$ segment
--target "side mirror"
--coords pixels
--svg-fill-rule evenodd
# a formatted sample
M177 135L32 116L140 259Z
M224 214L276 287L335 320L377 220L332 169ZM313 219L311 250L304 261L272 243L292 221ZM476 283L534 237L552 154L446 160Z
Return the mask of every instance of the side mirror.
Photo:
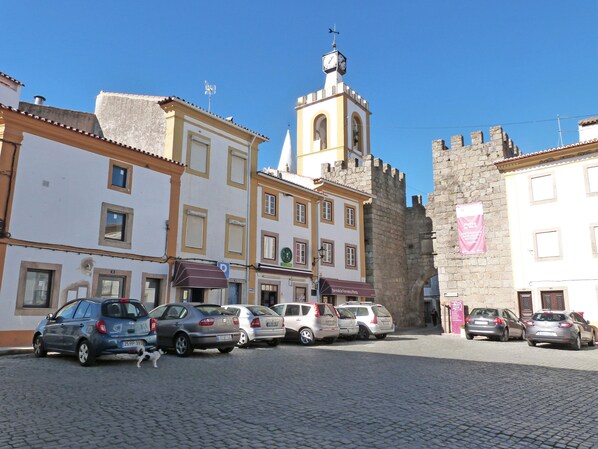
M53 313L49 313L46 317L46 320L54 320L55 318L54 314Z

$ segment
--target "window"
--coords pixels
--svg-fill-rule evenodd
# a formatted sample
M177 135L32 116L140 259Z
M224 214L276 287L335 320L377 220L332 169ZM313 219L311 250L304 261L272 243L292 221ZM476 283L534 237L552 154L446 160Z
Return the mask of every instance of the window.
M262 234L262 259L269 261L277 261L276 253L277 255L277 236L269 234Z
M552 200L556 198L553 177L551 173L547 175L539 176L530 178L532 199L532 202L540 202Z
M357 247L352 245L346 245L345 248L345 267L349 269L356 269L357 267Z
M184 206L183 227L183 233L184 239L182 243L182 250L202 254L206 254L207 230L207 210L191 206Z
M355 228L356 224L355 223L356 211L355 207L349 206L345 206L345 227L354 228Z
M96 297L123 298L130 297L130 280L132 275L130 271L109 269L103 268L101 269L95 268L93 274L93 285L91 291Z
M126 193L131 193L131 185L133 168L132 165L116 161L111 160L110 162L108 186L109 189L120 191Z
M536 259L544 259L560 257L561 256L560 245L560 241L559 234L557 230L549 230L535 233L536 249Z
M188 137L187 154L186 162L188 171L193 174L207 178L209 174L210 141L196 134L190 133Z
M133 209L106 203L102 203L101 217L102 217L99 240L99 245L116 247L126 249L131 249L133 220Z
M542 309L555 310L565 310L564 291L541 291L541 303Z
M592 252L594 256L598 256L598 224L596 224L591 226L591 236L592 248Z
M277 213L277 206L276 201L277 197L275 194L264 192L263 199L263 216L267 218L274 219L278 220Z
M361 152L363 147L361 143L362 133L362 128L361 121L358 115L354 114L352 117L351 126L352 137L351 144L351 149L357 152Z
M307 217L306 212L307 208L305 203L297 202L295 202L295 225L304 226L306 226L307 222Z
M295 289L295 294L294 301L299 302L305 302L307 297L307 288L305 287L296 286Z
M321 217L323 221L327 221L333 223L333 202L329 200L324 200L322 203L322 210Z
M321 247L323 247L325 251L323 256L321 260L321 263L327 265L334 265L334 243L330 241L322 241L322 243Z
M226 217L226 229L225 240L226 252L225 256L230 258L243 259L245 252L245 234L246 236L245 228L246 224L244 218L232 216L227 214Z
M314 144L313 150L316 151L323 150L328 147L327 142L327 119L325 115L322 114L317 116L314 122L313 138Z
M587 167L586 172L586 183L587 191L589 195L598 195L598 166L594 166L590 167Z
M306 266L307 264L307 241L299 240L295 239L294 243L295 249L295 257L294 259L295 265L299 265Z
M245 189L246 187L247 159L246 154L232 148L229 148L228 171L228 176L227 185L235 187Z
M33 262L22 262L17 303L17 309L52 309L57 307L59 286L56 280L59 275L61 267L57 265L40 264Z
M78 308L77 309L73 318L76 319L82 319L89 318L93 315L92 314L94 307L92 303L88 301L81 301Z

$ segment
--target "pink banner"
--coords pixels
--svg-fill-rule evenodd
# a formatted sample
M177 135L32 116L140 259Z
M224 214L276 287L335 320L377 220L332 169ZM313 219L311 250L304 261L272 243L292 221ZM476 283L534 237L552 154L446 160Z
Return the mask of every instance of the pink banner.
M460 334L460 329L464 322L464 312L463 301L459 300L451 300L450 305L451 333Z
M458 234L460 253L464 255L471 254L486 253L486 245L484 233L483 208L482 203L472 203L470 204L457 205L456 209Z

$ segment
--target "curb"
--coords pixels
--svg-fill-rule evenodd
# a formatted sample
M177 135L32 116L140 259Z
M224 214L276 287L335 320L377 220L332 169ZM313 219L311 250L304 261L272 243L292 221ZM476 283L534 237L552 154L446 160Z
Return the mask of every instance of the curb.
M0 356L11 355L27 354L33 352L33 348L31 347L0 347Z

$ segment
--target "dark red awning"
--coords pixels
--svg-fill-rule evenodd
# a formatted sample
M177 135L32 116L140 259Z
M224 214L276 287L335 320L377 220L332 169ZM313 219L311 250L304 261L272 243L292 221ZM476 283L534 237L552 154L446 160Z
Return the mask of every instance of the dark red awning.
M342 295L347 296L370 297L375 297L375 290L371 284L364 282L349 281L326 278L320 278L320 294L325 295Z
M201 263L186 261L176 261L174 267L173 286L187 288L228 288L228 283L225 274L219 267L213 265L209 265Z

